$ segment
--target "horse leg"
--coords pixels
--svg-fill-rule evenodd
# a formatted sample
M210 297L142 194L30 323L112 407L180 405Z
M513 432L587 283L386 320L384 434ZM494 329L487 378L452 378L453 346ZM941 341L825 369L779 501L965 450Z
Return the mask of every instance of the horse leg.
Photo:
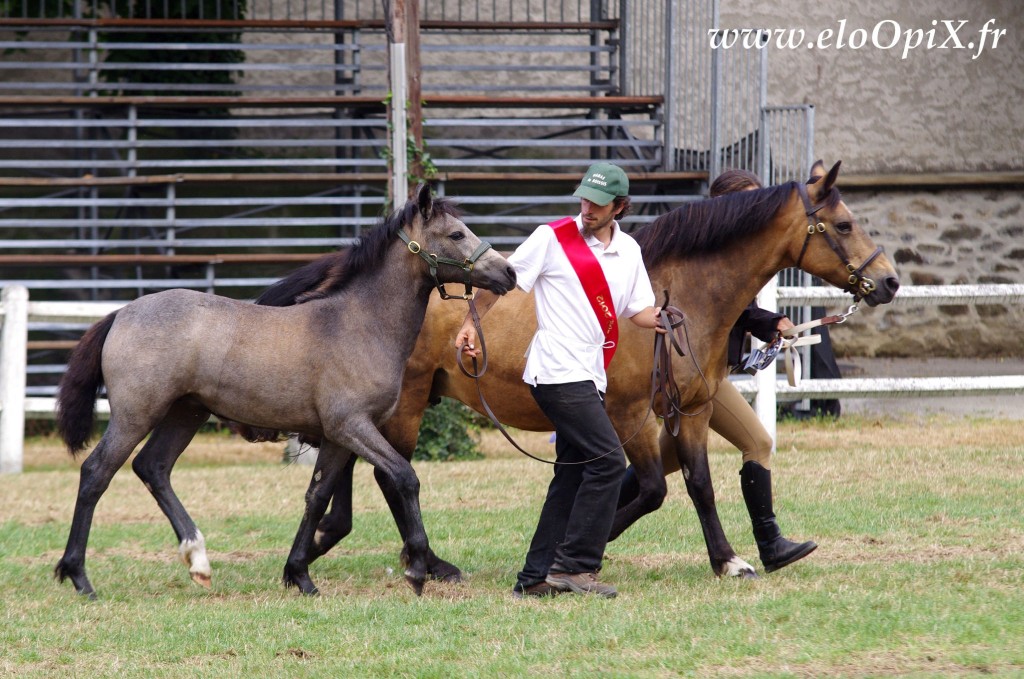
M410 462L394 449L375 426L367 418L335 429L346 448L355 451L374 466L375 472L379 471L389 489L393 489L396 504L393 508L399 526L405 526L403 537L404 544L402 553L406 579L417 595L421 595L427 572L427 556L430 552L429 543L422 519L419 502L419 481Z
M69 536L65 551L55 568L54 575L61 582L69 578L79 594L95 599L95 591L86 574L84 565L86 548L96 505L108 487L115 473L126 461L136 446L145 436L152 425L148 422L133 426L121 426L122 419L112 416L109 426L96 447L82 465L80 472L80 482ZM124 422L132 422L133 418L124 418Z
M660 508L667 494L667 486L662 466L662 460L658 445L658 437L659 425L652 419L644 424L643 430L632 440L625 444L624 449L631 465L624 476L617 509L609 537L609 541L613 540L641 517Z
M313 543L309 547L309 555L310 563L326 553L351 532L353 523L352 518L353 476L354 467L357 457L350 455L340 473L335 486L329 509L320 522L314 535Z
M703 418L698 421L693 419L682 422L678 435L674 436L663 430L659 441L664 457L674 453L682 469L687 491L697 511L713 571L718 576L757 578L756 572L751 565L737 556L726 537L718 515L707 453L707 419Z
M388 443L407 460L411 460L415 450L424 410L428 407L432 375L422 377L406 373L400 400L393 416L382 426L381 431ZM352 457L339 479L329 510L318 527L311 553L313 560L326 553L352 531L352 468L356 459ZM404 545L407 533L404 521L400 495L389 484L387 475L375 470L374 477L391 511ZM426 558L428 576L435 580L447 582L460 582L462 578L461 569L439 557L429 548ZM401 557L403 564L407 561L408 556L403 549Z
M411 460L416 448L420 428L425 410L429 405L429 382L421 381L415 385L410 385L410 377L407 373L403 388L403 392L394 416L383 425L381 432L385 438L404 459ZM403 563L407 563L408 557L404 547L408 532L407 527L404 522L400 495L389 483L387 475L375 469L374 476L391 511L403 542L403 550L400 557ZM462 571L455 565L440 558L428 547L426 558L427 573L432 579L447 582L462 582Z
M147 442L132 463L133 470L153 496L158 505L170 522L179 542L179 553L182 560L189 568L189 575L194 582L206 588L211 586L211 568L207 557L204 537L176 495L170 481L170 474L175 463L200 428L209 419L210 411L201 406L181 400L175 403L162 421L156 427Z
M318 593L318 589L310 578L308 570L309 564L318 556L316 544L318 528L341 477L348 464L351 452L329 441L325 438L322 443L312 477L305 496L306 507L284 569L283 580L284 586L296 586L304 595L314 595ZM347 509L351 515L351 504Z
M403 547L400 557L402 563L408 563L409 559L407 538L408 530L403 518L402 498L396 489L392 487L386 474L375 469L374 476L391 510L403 542ZM426 557L426 566L427 574L431 579L446 582L456 583L462 581L462 573L458 567L438 557L428 545Z

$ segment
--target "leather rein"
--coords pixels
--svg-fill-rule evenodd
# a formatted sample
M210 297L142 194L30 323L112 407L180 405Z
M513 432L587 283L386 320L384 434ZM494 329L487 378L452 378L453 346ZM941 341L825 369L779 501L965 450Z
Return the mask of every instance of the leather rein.
M671 365L671 351L675 350L681 357L686 355L682 345L689 347L689 342L685 316L681 310L668 304L668 294L665 290L665 303L659 315L660 326L666 330L664 334L656 332L654 344L654 367L652 371L649 406L637 430L615 448L590 459L574 462L562 462L546 460L526 450L515 441L494 413L483 394L480 379L487 370L488 361L486 345L480 319L473 300L469 301L470 314L474 324L481 351L481 357L479 365L476 357L472 357L472 372L465 367L461 350L456 348L456 361L463 374L474 380L481 406L492 423L510 444L523 455L540 462L552 465L575 465L586 464L612 454L634 439L642 430L652 412L663 418L673 435L678 433L680 416L694 416L706 409L707 403L699 412L685 413L679 403L680 396ZM694 358L694 364L702 378L710 401L710 385Z

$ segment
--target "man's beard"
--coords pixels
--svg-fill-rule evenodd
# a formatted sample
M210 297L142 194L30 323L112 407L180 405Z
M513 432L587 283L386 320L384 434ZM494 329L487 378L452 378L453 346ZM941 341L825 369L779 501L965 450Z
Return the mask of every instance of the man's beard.
M585 222L583 224L583 234L586 236L594 235L601 230L607 227L610 227L614 224L615 216L611 214L605 221L597 223L592 227Z

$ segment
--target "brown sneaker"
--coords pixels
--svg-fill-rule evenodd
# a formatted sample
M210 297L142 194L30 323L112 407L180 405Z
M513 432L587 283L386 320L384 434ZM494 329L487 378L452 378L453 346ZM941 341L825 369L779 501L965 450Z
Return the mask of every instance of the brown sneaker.
M591 572L583 573L561 573L549 572L545 583L562 593L570 591L581 594L592 594L607 598L613 598L617 596L617 590L612 586L599 581L596 574Z
M521 589L518 585L512 590L512 597L515 599L522 599L525 597L551 597L561 593L561 591L553 587L546 582L539 582Z

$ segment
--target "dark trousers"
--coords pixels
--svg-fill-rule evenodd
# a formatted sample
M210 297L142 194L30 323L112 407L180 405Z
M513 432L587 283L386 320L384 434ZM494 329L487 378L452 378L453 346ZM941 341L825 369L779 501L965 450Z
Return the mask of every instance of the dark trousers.
M621 479L625 469L625 458L617 435L606 413L602 396L593 381L533 386L531 391L540 408L556 427L556 461L560 463L590 461L583 464L555 464L553 477L523 569L518 575L516 587L523 588L544 581L549 571L573 573L599 571L616 509Z

